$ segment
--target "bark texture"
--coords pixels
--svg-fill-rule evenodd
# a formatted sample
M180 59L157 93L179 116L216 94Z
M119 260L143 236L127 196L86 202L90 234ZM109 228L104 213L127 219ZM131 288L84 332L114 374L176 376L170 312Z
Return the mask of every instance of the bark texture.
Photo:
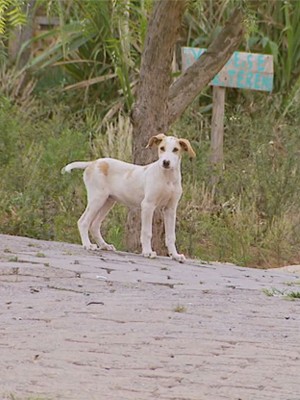
M157 157L156 152L144 149L150 137L160 132L166 133L173 122L180 117L193 100L221 69L241 42L243 35L243 15L239 8L235 10L222 31L209 47L206 53L196 62L179 78L172 84L171 68L174 48L179 36L182 17L187 5L186 0L159 0L155 4L153 13L149 24L141 66L140 79L136 102L132 111L133 133L133 159L134 163L143 165L152 162ZM133 210L128 213L126 243L128 251L136 251L140 249L140 210ZM165 254L162 221L162 213L158 212L154 217L152 248L161 254Z
M136 102L133 108L132 114L133 130L133 154L134 162L138 164L144 164L154 161L154 154L144 148L151 136L168 130L168 103L169 89L172 82L171 72L173 55L174 48L179 35L182 17L186 7L186 0L162 0L156 2L151 20L150 20L141 64L140 79Z
M162 0L155 3L154 10L149 25L141 64L140 79L136 102L133 108L132 114L133 130L133 158L134 163L142 165L150 163L156 159L157 155L155 150L145 149L150 137L157 134L168 130L168 101L169 89L172 82L172 77L171 73L173 54L180 30L182 17L187 4L185 0ZM127 224L126 246L129 251L140 251L140 227L141 223L140 210L130 210L128 215ZM156 210L154 215L152 248L162 254L166 254L164 246L164 239L163 218L161 210Z

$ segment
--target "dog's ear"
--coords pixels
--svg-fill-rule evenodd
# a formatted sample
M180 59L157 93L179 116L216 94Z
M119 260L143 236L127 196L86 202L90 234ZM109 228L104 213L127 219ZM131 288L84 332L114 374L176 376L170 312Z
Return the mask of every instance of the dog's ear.
M165 138L165 134L161 133L159 134L158 134L154 136L152 136L149 140L148 144L147 144L146 148L152 148L153 144L154 145L158 146L163 139Z
M186 152L187 152L190 158L195 158L196 156L196 154L191 145L189 141L190 140L184 139L179 139L179 143L182 149Z

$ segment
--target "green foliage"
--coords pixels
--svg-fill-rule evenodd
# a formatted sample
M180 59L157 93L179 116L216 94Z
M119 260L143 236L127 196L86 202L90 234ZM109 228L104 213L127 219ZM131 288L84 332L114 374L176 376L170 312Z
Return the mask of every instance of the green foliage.
M0 66L7 61L7 49L6 44L9 30L20 26L25 24L26 20L26 16L22 8L25 2L18 0L1 0L0 3Z
M68 128L67 115L62 117L59 113L53 115L52 119L45 121L34 121L24 118L24 114L19 113L17 109L2 99L0 111L1 130L0 135L0 166L1 170L0 183L0 210L1 231L9 233L48 239L59 238L61 229L60 223L61 219L59 212L70 213L70 215L66 220L72 221L75 225L71 227L71 222L64 225L64 232L69 238L68 225L75 231L76 221L73 211L75 205L83 206L83 190L75 176L72 181L67 179L61 179L59 167L65 165L70 159L83 158L88 158L88 142L82 133L78 131L73 127Z
M22 9L23 1L17 0L1 0L0 5L0 35L3 35L8 27L16 27L25 24L26 20L26 17Z
M272 104L268 112L264 112L264 95L259 95L256 99L256 109L247 111L247 102L227 110L225 141L225 168L222 178L216 188L210 187L209 146L210 116L197 114L198 106L196 101L174 128L173 133L190 139L197 153L197 158L193 162L183 158L184 194L179 206L177 222L178 248L189 256L210 260L230 261L241 265L271 267L299 262L300 232L299 201L300 197L299 156L300 141L298 133L299 118L296 105L285 117L277 116L276 97L272 96ZM46 104L33 103L32 111L25 114L5 97L1 98L0 107L0 232L54 240L80 242L76 222L86 206L86 195L81 172L77 171L61 176L60 169L72 160L87 160L102 156L111 156L127 160L131 159L131 126L128 118L120 114L116 123L109 122L100 127L95 113L89 109L81 116L73 115L63 99L57 105L48 95ZM103 233L107 241L114 243L118 249L126 250L124 244L126 209L117 205L103 223Z
M203 259L222 260L250 266L278 266L299 261L300 235L300 218L299 214L300 198L300 163L299 156L300 140L298 132L299 117L289 115L289 118L276 117L276 108L272 107L265 113L261 95L256 98L255 117L240 106L227 110L227 117L225 125L225 168L220 181L216 188L211 188L210 182L211 174L209 166L209 123L194 122L188 117L194 112L192 107L187 116L177 123L176 130L191 139L197 151L197 165L193 167L185 161L183 175L185 180L184 195L179 207L177 232L179 247L188 253ZM276 103L276 97L272 97L272 102Z
M23 44L23 48L36 43L46 43L44 50L33 56L22 72L4 64L0 71L1 90L0 99L0 232L41 238L79 242L76 222L86 206L85 191L80 172L75 171L70 175L60 176L60 170L65 164L76 159L90 159L102 156L111 156L130 161L132 130L128 115L134 100L140 61L147 25L147 17L153 4L152 0L101 1L75 0L70 8L68 2L39 0L37 4L46 8L49 16L59 16L60 25ZM232 10L239 3L245 9L247 29L246 41L240 49L273 54L275 66L275 87L279 94L269 95L229 90L226 108L225 141L225 169L217 186L211 187L211 172L209 163L211 98L209 91L194 103L173 129L173 133L190 139L197 153L197 159L193 162L183 159L184 194L179 208L177 225L178 247L189 256L210 260L223 260L251 266L274 266L299 262L300 234L299 200L300 196L299 151L300 145L298 132L300 96L299 61L300 37L299 30L300 2L286 1L261 1L193 0L185 17L182 36L186 45L206 47L220 31ZM126 212L123 207L115 207L103 225L105 238L126 251L123 243ZM7 14L23 4L15 0L3 0L0 5L0 28L15 25L17 13Z
M61 23L59 27L38 36L32 42L47 40L51 40L53 44L47 47L36 56L32 58L26 67L27 70L34 71L40 76L42 70L47 73L48 69L53 67L63 71L59 85L63 86L64 90L73 91L74 103L81 107L83 103L93 102L97 99L101 106L100 110L103 116L109 112L110 118L122 108L129 111L133 103L133 91L137 81L137 74L147 22L147 12L148 8L129 0L124 2L75 0L71 8L66 9L62 6L56 8L52 11L59 14Z

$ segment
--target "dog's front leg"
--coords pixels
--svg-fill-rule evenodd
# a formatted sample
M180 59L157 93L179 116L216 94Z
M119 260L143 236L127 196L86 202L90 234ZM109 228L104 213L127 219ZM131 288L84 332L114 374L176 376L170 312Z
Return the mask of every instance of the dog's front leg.
M180 262L184 262L186 257L182 254L178 254L175 243L176 239L175 231L176 223L176 217L177 203L174 203L169 205L164 209L164 213L165 235L165 241L168 251L169 255L174 259Z
M152 237L152 227L153 215L155 208L155 206L151 203L144 199L141 205L141 237L140 237L142 248L142 253L144 257L152 258L156 258L156 253L152 249L151 241Z

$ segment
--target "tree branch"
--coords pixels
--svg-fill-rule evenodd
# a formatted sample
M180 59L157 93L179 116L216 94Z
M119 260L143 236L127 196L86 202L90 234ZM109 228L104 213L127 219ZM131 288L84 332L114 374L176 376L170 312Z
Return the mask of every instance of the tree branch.
M243 14L241 10L236 8L227 22L224 28L208 48L206 52L192 65L184 72L184 74L173 83L170 88L168 98L168 125L171 125L185 110L204 87L208 84L227 62L233 53L238 47L242 40L244 32L243 19Z

